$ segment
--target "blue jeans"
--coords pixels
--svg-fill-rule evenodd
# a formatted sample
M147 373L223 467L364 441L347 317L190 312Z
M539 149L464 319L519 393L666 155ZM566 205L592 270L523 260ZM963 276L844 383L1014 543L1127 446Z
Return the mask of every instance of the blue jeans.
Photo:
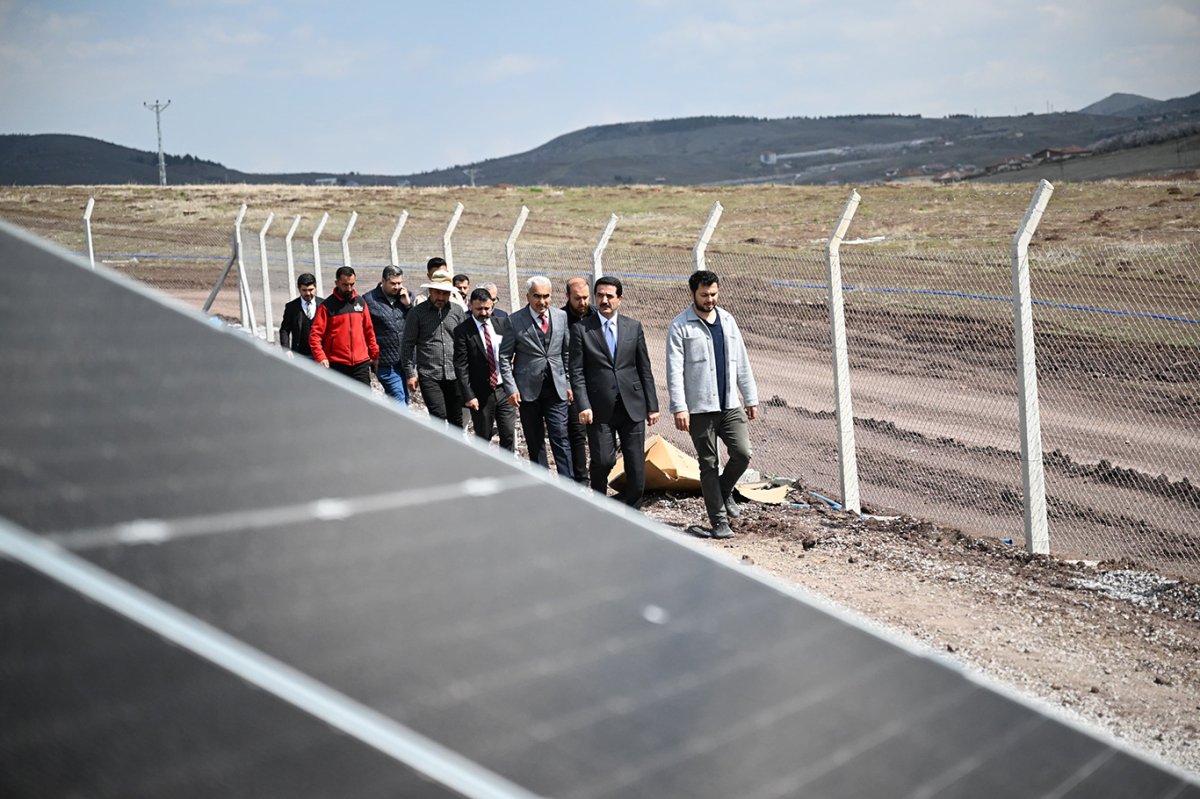
M387 395L393 398L403 406L407 406L409 402L407 387L402 374L393 368L380 365L377 376Z

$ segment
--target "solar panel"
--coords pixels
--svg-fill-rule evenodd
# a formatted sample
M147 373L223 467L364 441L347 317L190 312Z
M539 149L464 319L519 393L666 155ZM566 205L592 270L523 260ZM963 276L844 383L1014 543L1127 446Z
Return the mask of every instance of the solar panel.
M0 455L0 796L254 796L867 797L1198 797L1200 787L1189 778L1058 719L812 602L714 559L699 546L612 503L585 497L547 472L475 446L371 398L366 389L172 305L133 283L82 264L8 226L0 226L0 327L3 331Z

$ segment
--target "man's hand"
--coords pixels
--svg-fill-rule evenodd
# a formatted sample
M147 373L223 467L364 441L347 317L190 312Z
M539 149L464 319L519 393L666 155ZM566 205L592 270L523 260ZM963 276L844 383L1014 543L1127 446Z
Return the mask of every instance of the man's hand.
M690 431L690 414L686 411L674 412L674 418L675 426L678 430L686 432Z
M372 372L373 370L377 375L379 371L379 358L375 358L370 361Z
M521 401L521 397L519 391L509 395L508 400L509 404L514 407L519 407Z
M325 360L320 361L321 365L326 368L330 368L330 361L327 359L323 359Z
M417 390L418 386L418 378L414 376L414 377L407 378L405 382L410 394L414 394Z
M472 398L465 403L465 407L472 411L478 412L480 408L480 404L478 398Z
M592 424L594 416L593 410L590 409L586 410L581 410L579 413L579 420L580 424Z
M653 426L659 421L660 417L660 412L652 412L648 414L647 421L648 426Z
M567 399L568 403L572 403L574 400L574 396L572 388L567 388Z
M757 406L746 406L746 413L749 420L754 420L757 416Z
M294 359L294 352L291 350L285 350L285 354L288 359Z

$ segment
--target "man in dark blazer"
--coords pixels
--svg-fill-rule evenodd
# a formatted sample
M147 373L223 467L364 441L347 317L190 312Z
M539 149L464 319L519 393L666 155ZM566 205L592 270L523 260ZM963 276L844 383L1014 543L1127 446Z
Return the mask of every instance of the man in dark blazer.
M569 479L573 476L567 429L567 408L572 396L568 378L569 339L566 315L560 309L551 307L552 284L546 276L534 276L527 281L527 305L510 315L511 333L503 342L501 356L512 359L512 374L505 384L509 403L518 409L531 461L548 466L545 439L548 434L558 474Z
M279 343L293 358L296 353L311 358L311 348L309 342L309 336L313 317L317 308L325 298L316 297L316 279L312 273L302 273L297 278L296 284L299 296L285 304L278 337Z
M660 415L654 379L641 323L618 312L622 295L622 283L615 277L600 277L592 288L597 313L584 318L572 327L570 347L570 376L581 422L587 425L591 463L590 470L591 488L603 494L607 493L608 476L616 461L614 434L619 437L624 464L625 484L620 499L634 508L641 502L645 482L644 445L646 424L655 425Z
M515 449L516 408L507 401L505 382L511 382L511 363L501 356L501 347L505 339L512 334L508 318L492 318L493 304L487 288L481 287L473 290L470 296L471 315L454 329L454 361L459 390L459 399L470 411L475 435L490 443L494 429L498 428L500 446L510 451Z

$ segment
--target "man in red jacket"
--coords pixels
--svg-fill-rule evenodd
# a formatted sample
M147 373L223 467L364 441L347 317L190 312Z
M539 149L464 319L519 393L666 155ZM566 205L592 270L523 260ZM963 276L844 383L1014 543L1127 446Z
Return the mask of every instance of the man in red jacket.
M380 351L366 302L354 289L356 279L355 270L347 265L337 269L334 291L318 307L312 322L309 340L314 360L327 368L331 368L370 386L370 367L377 367Z

